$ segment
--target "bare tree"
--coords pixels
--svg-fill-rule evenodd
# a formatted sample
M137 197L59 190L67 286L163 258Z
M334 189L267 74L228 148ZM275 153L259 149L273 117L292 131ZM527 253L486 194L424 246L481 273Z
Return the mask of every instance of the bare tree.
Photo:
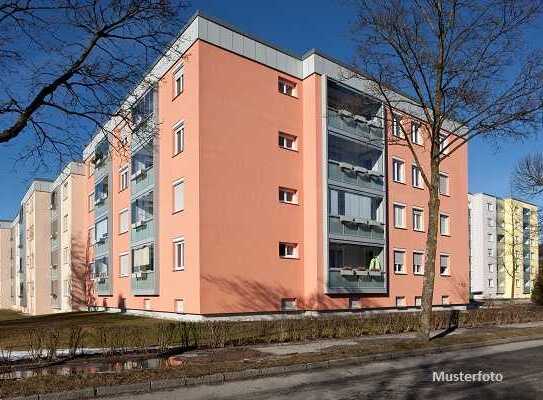
M540 196L543 192L543 153L533 153L526 156L517 162L513 174L513 181L514 189L523 196L531 197L532 196Z
M149 64L165 51L179 29L181 13L188 6L182 1L149 0L0 0L0 143L6 143L24 135L26 145L18 157L41 167L52 155L61 163L78 158L83 145L104 122L115 116L128 119L127 111L120 108L130 89L141 81Z
M392 0L385 2L377 0L356 0L358 10L353 32L358 48L355 65L369 74L355 74L385 103L387 123L391 123L393 110L405 110L419 118L419 123L424 127L426 162L414 145L403 124L399 124L403 134L403 140L395 140L393 144L406 146L419 166L428 191L429 223L426 240L426 254L420 327L420 337L430 339L440 201L439 194L439 173L441 163L472 139L481 136L496 138L506 137L523 138L534 132L542 106L543 90L543 59L538 50L529 49L524 36L541 15L542 1L524 0L515 1L503 0L464 1L460 0Z

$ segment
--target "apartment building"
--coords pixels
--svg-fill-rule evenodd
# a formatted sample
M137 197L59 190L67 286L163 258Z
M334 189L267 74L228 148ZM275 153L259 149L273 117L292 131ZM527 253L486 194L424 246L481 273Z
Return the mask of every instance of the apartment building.
M92 277L88 302L98 307L183 315L187 318L242 315L288 311L327 311L414 307L419 305L424 271L425 234L428 219L427 192L411 153L403 146L397 123L401 123L412 136L421 163L429 163L428 140L417 109L399 109L390 113L362 80L345 78L351 72L342 64L313 50L301 58L255 39L209 17L197 14L187 25L166 56L153 65L147 78L128 98L124 108L130 110L131 123L114 118L104 127L116 135L97 133L84 152L88 198L86 210L89 235L88 262ZM441 209L434 305L466 305L469 291L467 195L467 149L463 148L443 162L441 178ZM114 151L124 145L128 151Z
M11 251L12 253L11 244L11 221L0 220L0 309L9 307L11 303Z
M512 198L501 198L484 193L468 194L470 226L470 257L471 293L475 299L498 299L529 298L539 269L538 208L532 204Z

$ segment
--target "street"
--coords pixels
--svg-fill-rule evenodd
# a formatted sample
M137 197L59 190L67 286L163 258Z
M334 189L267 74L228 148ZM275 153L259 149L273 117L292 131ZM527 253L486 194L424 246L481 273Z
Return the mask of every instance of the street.
M221 385L208 385L178 389L173 391L124 396L117 398L142 400L161 399L169 400L178 399L190 400L205 399L239 399L262 400L268 399L293 400L321 399L334 400L381 399L530 399L543 398L543 339L524 342L507 344L411 358L346 367L324 369L295 374L228 383ZM433 372L446 373L501 373L504 381L491 383L480 382L444 383L432 381Z

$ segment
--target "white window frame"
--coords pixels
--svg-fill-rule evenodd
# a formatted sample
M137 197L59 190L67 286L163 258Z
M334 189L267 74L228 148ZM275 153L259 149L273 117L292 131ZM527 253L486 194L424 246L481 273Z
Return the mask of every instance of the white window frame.
M129 184L130 180L129 174L128 165L121 167L119 171L119 184L120 190L121 192L127 189L128 189Z
M440 275L443 276L450 276L451 274L451 257L449 254L445 253L440 253L439 256L439 267ZM441 270L441 259L442 257L446 257L447 259L447 268L444 274Z
M281 203L290 204L298 204L298 191L294 189L283 187L279 187L278 191L279 195L279 200ZM289 194L292 196L292 199L290 200L285 196Z
M440 195L449 196L450 194L450 179L448 174L443 172L439 172L439 181L438 190ZM446 179L446 192L441 192L441 177L447 178Z
M173 99L174 99L184 92L184 64L179 65L174 71L173 75L172 84ZM179 86L178 82L180 82Z
M174 312L178 314L183 314L185 313L184 306L184 299L182 298L177 298L175 299L174 300ZM181 304L181 310L178 309L178 304Z
M406 229L406 208L407 208L405 204L397 203L393 203L393 217L394 227L397 228L402 229ZM400 208L403 209L402 217L402 221L397 221L396 216L396 208ZM401 224L398 223L401 222Z
M173 130L173 156L175 156L179 154L184 152L185 134L185 125L184 121L180 121L174 125ZM179 132L181 132L180 136Z
M447 295L442 295L441 297L441 301L442 305L450 305L450 297Z
M414 303L416 307L421 307L422 305L422 296L415 296L415 300Z
M129 277L131 273L131 271L130 252L124 252L120 254L119 255L119 276L122 277ZM122 262L123 258L127 260L126 271L125 270L123 274Z
M278 77L278 89L279 93L292 97L296 98L297 96L297 85L296 83L292 81L282 77ZM287 89L290 88L290 90Z
M425 228L424 213L424 209L419 207L413 207L412 210L412 220L413 230L419 232L424 232ZM420 216L420 219L421 223L420 227L416 227L415 224L415 214L417 214L417 212Z
M297 142L298 144L297 136L293 135L280 131L279 130L278 137L278 146L283 149L294 151L298 150ZM290 148L287 144L289 142L287 141L291 141L292 145Z
M401 126L401 119L400 115L396 113L392 113L392 128L393 126L392 135L395 137L400 138L404 138L403 132Z
M405 296L396 296L395 300L395 304L397 308L402 308L407 307L407 304Z
M279 242L279 247L278 245L279 253L279 257L283 259L297 259L299 253L298 249L298 245L297 243L287 242ZM287 254L290 252L286 251L283 255L281 251L283 245L285 249L292 248L292 254Z
M126 209L122 209L119 213L119 234L123 234L129 231L130 227L130 217L129 208L124 208ZM124 230L123 227L123 219L122 221L123 214L125 214L127 219L126 222L126 227Z
M173 270L176 271L185 271L186 253L185 241L184 237L180 237L173 240ZM179 255L178 248L180 245L182 248L182 258L181 263L179 262L178 253Z
M451 229L450 228L451 223L449 214L441 213L439 215L439 232L441 236L450 236ZM442 217L445 217L447 222L446 227L447 228L445 232L443 229L442 221Z
M94 210L95 208L95 192L93 191L89 194L88 199L88 211L90 212Z
M414 275L424 275L424 252L422 251L416 250L412 252L412 256L413 272ZM421 260L420 269L417 273L415 266L415 254L420 255L421 255Z
M392 160L392 173L393 181L399 183L405 183L405 161L399 158L393 157ZM397 171L396 166L397 164L399 168Z
M424 185L423 184L423 180L421 170L416 164L412 165L411 173L411 177L412 185L414 188L423 189Z
M439 151L442 152L444 153L442 154L448 154L449 150L449 149L444 150L447 145L448 141L448 137L449 135L441 133L439 135Z
M406 269L406 251L405 249L401 249L395 248L394 250L393 248L393 253L394 273L396 274L403 275L407 274ZM403 264L402 264L400 269L396 268L401 264L396 264L396 253L404 254L403 255Z
M184 178L182 178L177 180L172 183L172 213L177 213L181 212L185 210L185 191L186 187ZM176 188L181 185L182 185L183 188L182 193L182 200L181 198L182 205L180 208L176 208Z
M411 140L413 144L422 145L423 145L423 140L421 132L421 124L417 122L412 121L411 124Z

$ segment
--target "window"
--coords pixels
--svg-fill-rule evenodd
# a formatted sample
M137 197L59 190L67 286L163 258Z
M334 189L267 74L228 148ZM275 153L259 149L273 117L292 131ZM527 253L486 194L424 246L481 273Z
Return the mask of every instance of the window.
M119 233L122 234L128 232L129 228L130 221L129 217L129 213L128 209L125 209L120 212L119 217Z
M521 287L521 283L520 279L516 279L516 288L520 288Z
M450 296L445 295L443 296L442 297L442 305L448 305L450 304L449 297Z
M488 211L493 211L494 209L494 205L491 203L487 203L487 207Z
M173 243L174 257L174 270L177 271L181 271L185 269L185 246L184 239L178 239Z
M489 288L493 288L494 286L494 280L492 279L488 279L488 286Z
M349 299L349 309L358 309L362 308L362 302L360 297L352 297L350 298Z
M404 228L406 227L405 214L405 208L407 208L403 205L398 204L394 204L393 206L394 212L394 227L397 228Z
M284 311L294 311L297 309L296 300L295 298L284 298L286 299L281 299L281 310Z
M424 218L423 209L413 208L413 216L412 214L413 219L412 224L413 222L413 230L418 231L424 231Z
M444 149L447 145L447 135L443 134L440 134L439 137L439 150L445 154L449 152Z
M423 253L421 252L413 252L413 273L416 275L423 275L424 273L423 257Z
M493 242L494 240L494 238L493 233L488 233L488 240L489 242Z
M185 123L181 122L174 127L173 136L173 154L174 156L184 151L184 124Z
M95 241L95 229L93 225L90 229L89 227L88 236L89 245L91 246L94 245Z
M280 93L288 95L294 97L296 96L296 84L294 83L281 78L279 78L278 81L278 89Z
M393 181L401 183L404 183L405 179L404 164L404 162L398 159L393 159L392 162L393 177Z
M138 277L139 274L144 273L149 273L154 271L154 248L152 244L150 245L145 245L141 247L135 248L132 249L132 272Z
M493 220L492 218L488 218L487 221L487 225L490 227L494 226L493 225Z
M415 296L415 306L420 307L422 306L422 297L420 296Z
M416 188L423 188L423 183L421 171L419 167L413 164L412 169L412 186Z
M396 307L406 307L406 300L404 296L397 296L396 299Z
M278 143L279 147L290 150L297 150L297 140L296 136L285 134L287 133L279 132L278 139Z
M174 213L179 212L184 210L184 182L185 181L181 180L176 182L173 185L173 211Z
M94 196L94 192L93 192L89 195L88 202L88 206L89 212L94 210L95 202Z
M422 137L420 127L421 126L417 123L412 122L411 127L411 139L412 143L420 145L422 145Z
M281 187L279 189L279 201L283 203L298 204L297 191L293 189L289 189Z
M450 233L449 218L450 217L444 214L440 214L440 234L443 235L449 235Z
M398 274L405 274L405 251L399 250L394 250L394 272Z
M488 264L488 271L491 273L495 272L494 271L494 264Z
M69 249L68 247L64 247L63 250L63 264L67 265L69 262Z
M488 248L488 256L492 257L494 253L492 248Z
M154 196L153 191L151 191L137 198L132 202L131 209L131 218L132 228L138 229L144 227L149 221L153 220L154 216Z
M95 243L102 243L107 239L108 233L108 222L107 218L96 223L95 228Z
M120 186L120 191L122 191L128 188L129 176L128 171L128 167L123 167L125 168L122 168L119 174Z
M68 229L68 214L65 214L63 217L63 230L65 233Z
M184 313L184 300L182 299L175 299L174 302L174 308L175 312L180 314Z
M95 166L94 162L90 161L92 162L89 162L88 167L88 173L89 177L94 175L95 170Z
M297 244L289 243L283 243L283 242L279 244L279 256L282 258L296 258L298 257L298 253Z
M120 255L120 276L123 277L128 277L130 273L130 266L129 255L130 254L126 253Z
M401 126L401 117L397 114L393 114L393 120L392 118L393 128L393 136L400 138L403 138L403 134Z
M441 173L439 175L439 193L443 195L449 195L449 179L448 175Z
M173 98L177 97L179 95L183 92L184 86L184 66L182 65L177 69L176 69L173 75Z
M447 276L450 275L450 269L449 260L449 256L447 255L440 255L440 274L443 275Z

